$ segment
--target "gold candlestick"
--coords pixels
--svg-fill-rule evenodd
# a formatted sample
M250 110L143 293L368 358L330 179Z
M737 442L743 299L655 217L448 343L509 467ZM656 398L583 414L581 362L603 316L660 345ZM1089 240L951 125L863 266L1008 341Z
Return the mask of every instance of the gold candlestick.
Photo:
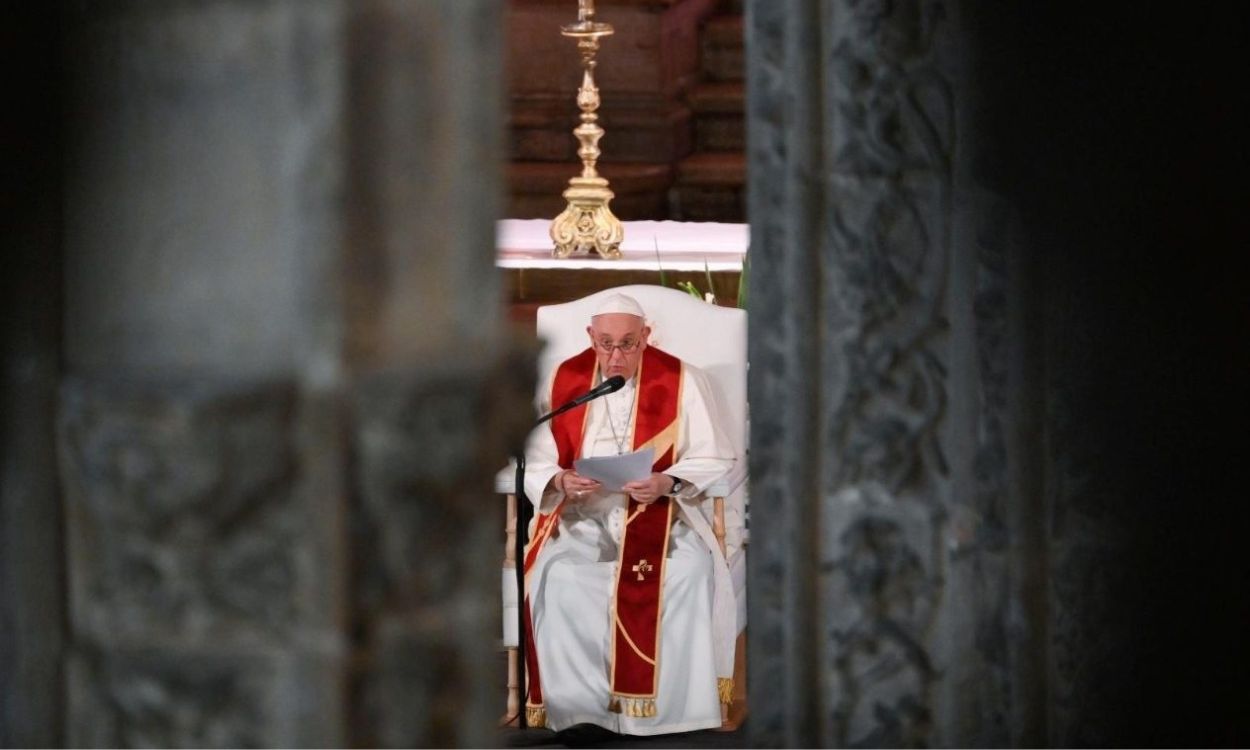
M601 152L597 143L606 131L597 124L598 117L595 113L601 103L593 75L600 38L614 34L612 25L595 22L593 0L579 0L578 22L561 27L561 35L577 40L583 63L583 78L577 97L581 122L573 132L579 143L578 154L583 164L581 175L571 178L563 196L569 202L564 211L553 220L549 233L554 244L553 257L564 258L574 255L588 255L592 249L604 258L621 258L620 245L624 237L623 227L619 219L613 215L608 205L614 194L609 188L609 181L597 173L596 162Z

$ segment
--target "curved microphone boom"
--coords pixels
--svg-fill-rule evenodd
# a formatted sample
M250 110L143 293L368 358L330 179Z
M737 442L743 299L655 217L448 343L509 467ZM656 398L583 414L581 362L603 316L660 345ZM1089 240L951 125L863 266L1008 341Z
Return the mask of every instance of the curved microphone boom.
M562 405L555 410L539 419L536 424L540 424L575 407L605 395L620 390L627 380L621 375L616 375L605 380L586 393Z

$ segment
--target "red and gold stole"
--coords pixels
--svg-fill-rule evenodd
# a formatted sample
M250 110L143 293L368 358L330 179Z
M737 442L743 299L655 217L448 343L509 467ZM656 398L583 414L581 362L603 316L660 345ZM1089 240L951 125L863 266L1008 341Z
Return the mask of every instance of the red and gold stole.
M658 675L662 583L673 510L670 498L662 498L647 506L629 499L612 607L613 627L609 710L635 717L654 717ZM662 472L674 463L680 409L682 364L679 359L651 346L643 351L638 378L638 391L633 418L633 450L652 447L656 455L652 471ZM597 374L597 361L592 347L562 363L555 374L550 404L563 404L592 388ZM585 403L553 419L550 426L557 446L560 466L568 468L581 454L588 408ZM528 595L525 605L529 686L526 723L535 727L546 724ZM533 535L524 555L527 593L532 590L527 579L542 547L557 525L563 502L550 514L538 514Z

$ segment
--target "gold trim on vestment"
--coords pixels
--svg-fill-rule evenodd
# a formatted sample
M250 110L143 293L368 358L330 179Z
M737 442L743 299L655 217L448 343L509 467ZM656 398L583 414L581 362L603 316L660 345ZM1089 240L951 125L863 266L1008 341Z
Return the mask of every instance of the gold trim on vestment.
M717 684L720 703L727 705L732 704L734 700L734 689L735 683L733 678L721 678L717 677Z
M677 435L679 424L679 419L674 419L670 424L650 439L634 450L642 450L649 447L654 448L654 455L657 459L664 455L669 449L675 449ZM676 457L674 454L674 463L676 463Z
M651 718L656 716L657 711L654 698L635 698L623 697L614 695L609 703L608 710L613 713L622 714L629 717L638 718Z
M528 727L545 727L547 723L547 714L544 705L526 706L526 722Z
M627 527L633 520L648 508L651 504L640 504L627 518L624 525Z

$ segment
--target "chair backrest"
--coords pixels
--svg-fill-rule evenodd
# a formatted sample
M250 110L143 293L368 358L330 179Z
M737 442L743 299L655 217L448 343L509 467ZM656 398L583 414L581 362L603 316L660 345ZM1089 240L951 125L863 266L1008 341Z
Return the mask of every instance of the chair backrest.
M559 362L587 348L590 343L585 330L592 314L605 296L618 293L633 297L643 308L652 331L649 343L701 368L710 379L721 424L741 461L744 457L746 436L747 318L745 310L717 306L697 299L687 293L655 285L628 285L605 290L571 302L539 307L537 311L537 334L547 343L539 359L539 378L545 378Z

